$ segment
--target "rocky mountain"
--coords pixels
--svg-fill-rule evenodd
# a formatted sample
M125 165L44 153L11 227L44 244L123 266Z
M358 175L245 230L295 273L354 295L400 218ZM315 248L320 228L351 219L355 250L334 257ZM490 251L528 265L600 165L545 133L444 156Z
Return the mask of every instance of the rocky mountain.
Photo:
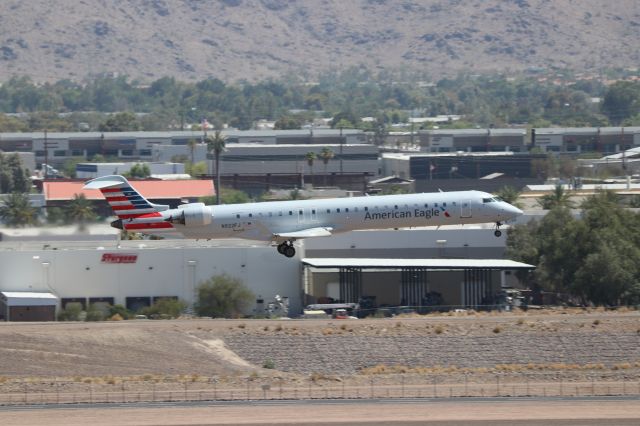
M188 81L216 77L226 81L251 80L295 74L311 79L321 71L359 65L374 69L422 71L435 78L463 70L474 72L556 67L587 71L617 67L637 67L640 63L640 2L635 0L226 0L4 0L0 4L0 82L14 75L29 75L36 81L51 81L67 78L79 80L91 75L113 72L148 82L167 75Z

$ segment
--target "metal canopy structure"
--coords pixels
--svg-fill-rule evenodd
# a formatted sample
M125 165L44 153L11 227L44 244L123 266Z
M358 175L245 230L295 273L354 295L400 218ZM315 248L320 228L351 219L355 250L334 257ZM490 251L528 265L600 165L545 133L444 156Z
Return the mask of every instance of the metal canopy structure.
M536 266L510 260L498 259L407 259L385 258L305 258L301 260L305 268L323 270L328 272L338 270L340 295L343 302L350 302L357 303L363 295L363 272L392 271L401 271L400 286L401 304L412 306L423 306L430 290L428 282L429 271L463 271L463 278L460 304L467 306L477 306L489 297L494 286L491 271L510 270L533 270Z

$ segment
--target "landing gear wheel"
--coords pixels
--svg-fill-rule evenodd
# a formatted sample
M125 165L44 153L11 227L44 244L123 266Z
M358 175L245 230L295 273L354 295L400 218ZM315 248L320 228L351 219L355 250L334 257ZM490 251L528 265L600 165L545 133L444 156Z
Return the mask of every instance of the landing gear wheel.
M284 249L284 250L283 254L287 257L290 258L294 256L295 256L295 248L292 246L294 245L287 245Z
M278 245L277 248L278 253L285 255L285 249L287 245L286 243L282 243Z
M496 231L495 229L494 234L496 237L500 237L502 234L502 233L499 229L502 224L501 222L496 222Z

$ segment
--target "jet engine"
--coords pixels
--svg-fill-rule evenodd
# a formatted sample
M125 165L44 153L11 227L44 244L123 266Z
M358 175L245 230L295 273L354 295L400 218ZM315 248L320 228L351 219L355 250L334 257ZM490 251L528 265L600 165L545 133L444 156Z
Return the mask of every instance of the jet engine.
M181 224L188 227L206 226L212 223L212 208L202 203L189 203L191 204L180 205L177 209L173 209L162 212L163 215L166 221L176 224Z

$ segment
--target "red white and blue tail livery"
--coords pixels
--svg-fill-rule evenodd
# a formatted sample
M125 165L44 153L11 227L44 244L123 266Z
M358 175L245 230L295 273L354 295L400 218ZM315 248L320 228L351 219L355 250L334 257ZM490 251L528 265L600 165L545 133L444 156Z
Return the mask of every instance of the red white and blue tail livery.
M135 190L123 176L106 176L89 181L85 186L86 189L99 189L111 207L118 220L112 222L112 226L129 231L147 233L175 232L175 228L170 222L166 220L160 212L168 210L170 206L154 204L150 202Z

